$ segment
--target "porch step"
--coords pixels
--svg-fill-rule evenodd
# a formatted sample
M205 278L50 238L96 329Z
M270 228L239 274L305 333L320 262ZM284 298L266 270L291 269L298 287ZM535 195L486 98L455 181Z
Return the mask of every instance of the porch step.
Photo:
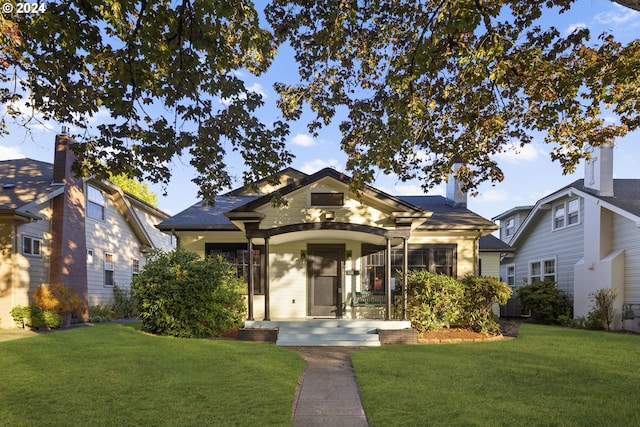
M245 321L244 328L259 328L278 329L278 337L276 344L280 346L349 346L362 347L381 346L377 332L378 329L405 329L410 328L410 322L399 321L356 320L336 319L326 320L277 321Z

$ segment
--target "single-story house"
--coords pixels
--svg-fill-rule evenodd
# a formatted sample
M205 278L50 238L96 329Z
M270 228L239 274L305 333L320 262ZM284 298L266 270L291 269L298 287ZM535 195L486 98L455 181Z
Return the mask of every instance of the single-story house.
M424 269L457 277L478 273L479 259L479 239L497 229L495 224L466 208L467 197L452 176L448 183L447 196L394 196L367 185L357 195L350 189L350 177L331 168L324 169L309 175L289 167L279 173L280 185L272 186L264 180L216 197L214 207L200 202L159 224L157 228L176 237L180 246L204 256L221 255L236 265L249 284L248 301L248 320L283 320L317 318L334 318L403 319L406 314L406 300L402 294L401 286L409 269ZM272 203L276 194L287 203L279 205Z
M56 136L54 163L23 159L0 161L0 327L11 327L13 322L10 312L13 307L32 303L33 292L39 285L62 284L75 289L88 306L107 302L112 298L114 283L127 288L133 277L145 263L145 255L150 249L159 248L169 250L174 247L173 237L159 231L155 225L168 218L167 214L126 192L109 181L92 178L84 180L76 178L71 171L74 156L69 146L74 142L64 133Z
M616 316L614 328L637 329L640 315L640 179L613 179L613 143L594 149L591 161L586 162L584 179L579 179L542 198L523 215L527 208L510 210L493 218L500 221L502 236L509 237L508 243L514 248L514 252L501 260L501 277L515 290L527 283L547 278L553 280L558 288L570 295L574 302L574 316L586 316L592 308L591 293L603 288L619 290L615 303ZM503 308L502 315L509 316L522 314L516 296ZM516 216L524 218L512 234L506 231L507 224L518 223Z

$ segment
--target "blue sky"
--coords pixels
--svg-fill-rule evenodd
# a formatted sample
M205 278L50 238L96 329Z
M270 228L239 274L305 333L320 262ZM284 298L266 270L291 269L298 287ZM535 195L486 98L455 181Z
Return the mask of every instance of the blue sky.
M532 205L540 198L583 176L582 166L572 175L563 175L559 164L552 162L549 156L550 146L542 144L542 136L531 145L499 156L498 160L506 179L497 185L486 184L480 185L478 196L468 200L468 208L485 217L490 218L515 206ZM622 7L608 0L578 0L569 13L547 17L546 22L564 32L569 32L577 26L588 27L594 38L604 31L609 31L620 41L626 42L640 35L640 13ZM292 125L289 146L296 157L291 166L309 174L325 167L333 167L340 171L345 170L346 156L340 151L338 121L321 131L315 139L308 134L304 120ZM0 138L0 160L25 157L48 162L53 162L54 137L62 125L50 124L33 128L30 136L23 129L11 127L11 135ZM159 208L170 214L175 214L185 209L197 201L197 186L190 181L195 174L187 159L174 159L172 169L173 177L167 189L167 196L162 198L162 187L151 186L159 195ZM297 78L296 68L284 49L278 56L268 73L260 77L244 74L247 86L265 96L265 121L279 117L274 103L277 97L272 87L275 81L290 82ZM640 130L618 140L614 154L614 178L640 178ZM394 195L415 195L424 194L418 182L401 182L394 176L386 176L380 172L373 186ZM228 163L231 174L240 178L245 166L239 157L230 157ZM444 185L431 190L428 194L444 194ZM99 114L94 118L97 124L107 118Z

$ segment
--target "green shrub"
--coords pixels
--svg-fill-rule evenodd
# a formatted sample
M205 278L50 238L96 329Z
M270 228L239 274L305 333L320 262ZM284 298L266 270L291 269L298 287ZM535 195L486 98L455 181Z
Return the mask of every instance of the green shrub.
M460 317L455 321L455 325L478 332L492 334L498 334L500 331L500 326L496 320L492 308L493 302L504 306L511 295L511 290L507 284L496 278L488 277L467 275L460 280L464 291L464 295L461 301Z
M136 305L130 289L122 288L116 284L114 284L113 291L114 296L114 300L112 308L114 313L117 318L129 318L136 317Z
M425 270L413 270L408 273L407 288L407 296L408 314L414 328L419 332L425 332L450 326L459 317L460 309L460 302L463 297L463 288L460 282L449 276L432 274Z
M589 294L590 299L594 305L592 310L588 314L587 327L591 329L604 329L605 325L607 330L609 330L615 314L613 305L614 301L618 295L618 289L609 289L603 288Z
M61 328L64 324L64 319L62 315L54 311L43 311L42 314L43 322L48 328L55 329Z
M572 310L572 304L569 296L557 288L552 280L547 279L544 281L537 281L518 289L517 294L524 311L530 310L533 321L549 324L558 324L561 317L571 316Z
M218 336L223 331L241 325L246 313L243 294L247 290L243 280L236 277L236 269L221 257L201 259L196 253L180 249L170 252L156 251L150 254L148 261L139 274L134 278L132 289L143 330L156 334L183 337L203 337Z
M114 315L113 310L110 305L105 305L97 304L88 308L89 316L88 320L92 323L99 323L108 322L114 319Z
M44 319L43 312L38 306L34 305L28 306L17 306L13 308L10 312L14 321L19 327L24 324L29 327L36 330L43 329L47 326Z

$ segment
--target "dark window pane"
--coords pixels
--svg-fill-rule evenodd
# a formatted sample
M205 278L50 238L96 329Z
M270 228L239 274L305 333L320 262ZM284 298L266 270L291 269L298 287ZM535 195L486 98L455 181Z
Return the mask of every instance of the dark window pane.
M344 206L344 193L311 193L311 206Z

